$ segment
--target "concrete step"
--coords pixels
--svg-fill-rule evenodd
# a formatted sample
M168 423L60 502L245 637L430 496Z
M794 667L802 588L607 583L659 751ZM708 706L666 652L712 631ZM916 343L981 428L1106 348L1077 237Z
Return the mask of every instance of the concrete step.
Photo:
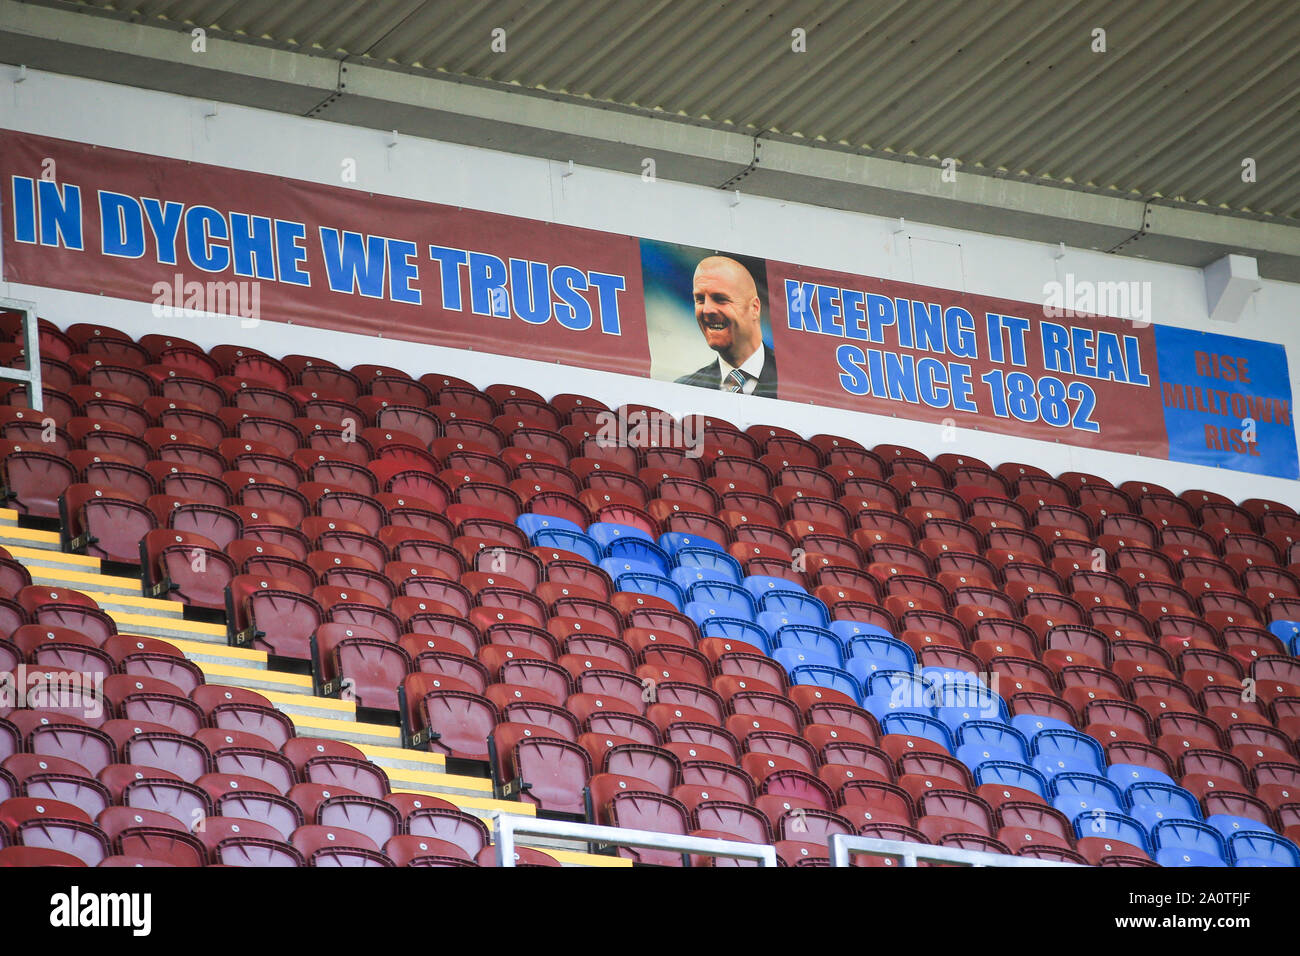
M621 857L590 854L585 851L586 843L573 843L579 850L532 841L545 839L529 837L527 842L520 840L516 841L517 845L537 849L550 855L566 867L632 867L632 861Z
M368 744L358 744L358 749L362 750L370 759L386 767L437 772L445 772L446 758L441 754L426 751L397 747Z
M103 574L96 569L81 570L68 567L56 567L29 565L28 570L31 576L33 584L135 597L141 597L141 582L137 579L126 577L119 577Z
M12 551L17 547L32 549L59 551L61 546L60 536L58 532L40 530L20 527L7 524L0 526L0 545Z
M392 789L423 791L450 799L450 795L490 799L494 794L491 780L484 778L385 766ZM374 763L383 765L379 760Z
M285 713L298 725L301 718L306 718L303 726L312 726L312 720L339 720L355 722L355 704L340 700L313 696L310 692L310 678L303 676L308 682L308 690L303 691L284 688L259 691L272 702L273 706Z
M299 736L331 739L353 744L365 744L400 748L401 742L399 727L359 722L355 719L355 708L349 716L326 717L309 714L293 715ZM318 702L331 699L311 697L312 707Z
M208 661L196 661L208 682L246 688L270 696L269 692L278 692L311 700L312 681L310 676L273 671L263 668L233 665Z
M102 609L111 615L118 613L152 617L169 622L190 623L183 620L184 605L178 602L147 598L137 594L132 595L79 588L83 592L96 601ZM224 626L218 625L224 637Z
M225 625L194 621L187 621L177 617L166 617L151 613L139 613L122 610L109 610L109 614L116 622L120 632L166 639L181 639L216 644L227 645L227 631Z
M448 792L441 792L397 786L392 786L391 791L396 792L412 793L425 796L430 795L439 796L463 810L480 818L491 828L493 812L498 811L529 817L536 817L533 805L519 802L499 800L491 797L474 796Z
M60 551L51 551L23 545L5 546L12 556L29 568L47 568L73 570L91 573L98 573L101 566L100 559L81 555L68 554Z
M209 663L263 670L267 670L267 656L264 651L248 648L241 648L228 645L172 637L167 639L189 659L199 664Z

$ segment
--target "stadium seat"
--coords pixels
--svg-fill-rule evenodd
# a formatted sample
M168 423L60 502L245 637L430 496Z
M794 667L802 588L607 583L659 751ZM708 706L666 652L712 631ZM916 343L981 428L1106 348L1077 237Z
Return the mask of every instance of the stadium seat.
M1223 838L1217 830L1207 824L1186 820L1164 820L1154 825L1151 830L1151 843L1155 851L1155 859L1161 866L1183 866L1220 867L1229 865L1227 848Z

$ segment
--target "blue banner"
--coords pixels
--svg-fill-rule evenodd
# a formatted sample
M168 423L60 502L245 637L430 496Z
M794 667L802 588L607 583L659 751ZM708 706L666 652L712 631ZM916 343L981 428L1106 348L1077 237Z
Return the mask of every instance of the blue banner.
M1300 477L1295 429L1292 422L1291 391L1286 351L1283 345L1159 325L1155 330L1159 378L1170 460L1220 467L1290 479Z

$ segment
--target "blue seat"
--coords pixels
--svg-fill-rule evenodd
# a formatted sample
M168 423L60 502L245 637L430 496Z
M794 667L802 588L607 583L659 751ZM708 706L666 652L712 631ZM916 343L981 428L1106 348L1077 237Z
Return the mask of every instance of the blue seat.
M1163 820L1154 826L1151 833L1151 845L1156 851L1154 855L1156 862L1163 866L1176 867L1198 866L1213 867L1227 867L1227 849L1223 838L1219 832L1207 824L1188 820Z
M834 633L825 628L794 624L780 627L773 636L773 647L778 648L798 648L833 660L833 666L842 667L843 663L841 646Z
M1123 791L1133 784L1141 782L1154 782L1172 786L1176 785L1175 781L1162 771L1140 765L1119 763L1109 765L1106 769L1106 776Z
M871 675L864 683L868 697L885 697L897 704L927 709L932 715L933 711L930 700L930 690L917 672L901 670L880 670Z
M1009 720L1027 739L1031 740L1039 732L1045 730L1059 730L1074 731L1075 727L1060 719L1032 714L1018 714Z
M831 621L830 627L837 635L844 646L848 647L856 636L871 636L891 638L894 636L887 629L870 623L845 620Z
M860 704L863 697L861 688L852 676L842 669L814 664L797 666L789 671L791 685L812 685L842 692Z
M615 590L649 595L667 601L680 611L683 605L682 592L673 581L655 574L634 572L620 574L615 580Z
M988 688L978 674L956 668L926 666L921 669L923 679L937 688L941 688L949 686L960 687L975 687L987 692Z
M1072 821L1080 813L1092 810L1101 810L1109 813L1122 814L1125 809L1123 797L1118 787L1104 777L1092 773L1068 772L1059 773L1049 778L1050 803Z
M674 565L669 556L650 539L624 536L615 538L604 544L605 558L621 559L652 566L657 573L667 576Z
M1202 814L1197 800L1193 794L1179 786L1152 781L1142 781L1125 787L1124 795L1129 815L1138 820L1149 830L1161 822L1172 819L1180 819L1198 822L1202 821Z
M870 677L879 671L896 669L898 665L897 661L878 660L861 657L848 659L843 666L853 675L855 679L864 684L869 681Z
M801 595L807 595L806 589L791 581L784 578L766 575L750 575L743 578L741 583L761 606L762 598L769 593L777 591L785 591Z
M671 579L683 592L693 584L703 581L711 581L731 584L736 582L724 571L716 569L699 567L680 566L673 569L671 573Z
M886 634L859 634L850 638L847 644L848 660L863 660L865 669L872 664L877 664L869 670L888 669L900 669L912 671L917 669L917 662L914 650L904 642ZM836 625L846 622L833 622L830 630L842 639L844 634L836 629Z
M953 729L969 720L987 720L1010 725L1008 708L1003 700L995 694L990 693L974 706L941 706L944 702L940 699L933 702L939 705L936 709L936 715Z
M1008 723L999 718L998 713L985 714L981 708L946 706L940 706L935 709L935 716L942 721L956 734L957 729L963 724L969 721L983 720L987 719L999 723Z
M938 708L964 708L977 712L972 715L992 719L1004 717L1006 711L1005 703L984 684L977 675L957 669L926 667L921 670L923 679L932 690L932 705Z
M899 704L884 696L867 696L863 698L861 706L880 722L886 717L895 714L906 714L926 717L930 717L934 714L930 708L919 705L909 705Z
M1213 827L1227 839L1237 833L1246 832L1266 833L1276 835L1274 830L1268 824L1249 818L1227 814L1214 814L1205 818L1205 823Z
M701 570L715 576L714 580L722 581L726 584L740 584L742 572L739 561L723 551L707 551L700 548L689 548L677 552L677 570L684 571Z
M1276 620L1269 625L1268 630L1282 641L1293 656L1297 653L1297 640L1300 636L1300 622L1288 620Z
M1048 789L1046 780L1041 773L1026 764L995 760L978 763L973 769L974 778L977 786L988 784L1017 788L1034 793L1046 800Z
M607 557L600 560L599 567L607 573L611 579L617 579L621 574L632 573L647 574L661 576L661 571L656 564L633 559L626 557Z
M654 539L650 534L642 529L627 525L610 522L595 522L587 528L587 534L604 549L611 543L622 538L640 539L654 546Z
M1093 738L1073 730L1048 729L1040 731L1031 738L1031 764L1049 779L1062 772L1081 772L1099 775L1104 774L1105 758L1100 744Z
M677 561L677 567L692 570L708 571L730 584L740 584L742 573L739 561L723 551L709 551L702 548L685 548L677 552L673 561Z
M684 598L689 602L698 602L721 608L736 608L738 613L720 615L740 618L753 621L757 609L752 598L746 590L737 585L720 582L697 582L688 588Z
M683 613L693 621L697 626L702 628L707 620L719 617L743 620L748 613L747 609L740 605L731 605L717 602L699 601L688 601L683 609ZM765 632L762 644L767 645L769 639Z
M758 602L758 610L762 613L774 613L790 616L790 623L808 623L825 628L829 622L829 616L825 603L807 593L784 590L773 590L765 593Z
M933 716L933 708L929 705L927 688L915 672L899 670L877 671L865 682L864 708L879 719L890 713L903 711Z
M953 747L952 737L947 727L934 717L920 714L894 712L884 716L880 721L883 734L902 734L922 737L940 744L951 754Z
M678 568L700 568L726 575L729 583L740 584L743 577L743 571L739 562L733 557L725 552L715 551L699 547L681 548L673 557Z
M812 665L830 667L838 669L840 665L838 658L809 649L797 647L781 647L773 649L770 656L779 663L788 673L799 666Z
M724 545L711 539L696 535L679 532L666 532L659 537L658 544L664 551L676 560L683 550L708 550L718 553L726 554L726 549Z
M699 623L701 638L720 638L745 642L761 649L764 654L770 653L770 639L766 631L750 620L711 616Z
M1230 858L1234 866L1241 867L1271 866L1286 867L1300 867L1300 851L1293 842L1281 836L1254 831L1241 831L1229 836L1227 842Z
M1149 854L1150 848L1146 830L1142 823L1125 814L1105 809L1094 809L1079 813L1072 818L1077 838L1099 837L1126 843L1136 847Z
M554 528L546 528L533 533L530 538L531 545L573 552L581 556L591 563L596 564L601 560L602 554L600 544L585 534Z
M516 524L531 540L533 535L538 531L546 528L563 530L578 534L585 534L585 530L580 525L566 518L533 513L523 513L517 517Z
M1023 736L1009 724L991 720L976 719L968 720L957 727L955 732L956 754L958 759L972 769L986 761L1003 761L1022 764L1028 762L1028 745ZM946 708L939 711L938 717L942 722Z

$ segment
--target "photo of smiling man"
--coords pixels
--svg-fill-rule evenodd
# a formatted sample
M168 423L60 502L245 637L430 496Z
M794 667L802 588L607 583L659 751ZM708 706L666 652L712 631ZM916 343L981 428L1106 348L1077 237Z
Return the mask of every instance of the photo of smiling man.
M766 266L764 260L642 240L642 256L653 377L704 388L771 398L777 397L777 363L766 318Z

